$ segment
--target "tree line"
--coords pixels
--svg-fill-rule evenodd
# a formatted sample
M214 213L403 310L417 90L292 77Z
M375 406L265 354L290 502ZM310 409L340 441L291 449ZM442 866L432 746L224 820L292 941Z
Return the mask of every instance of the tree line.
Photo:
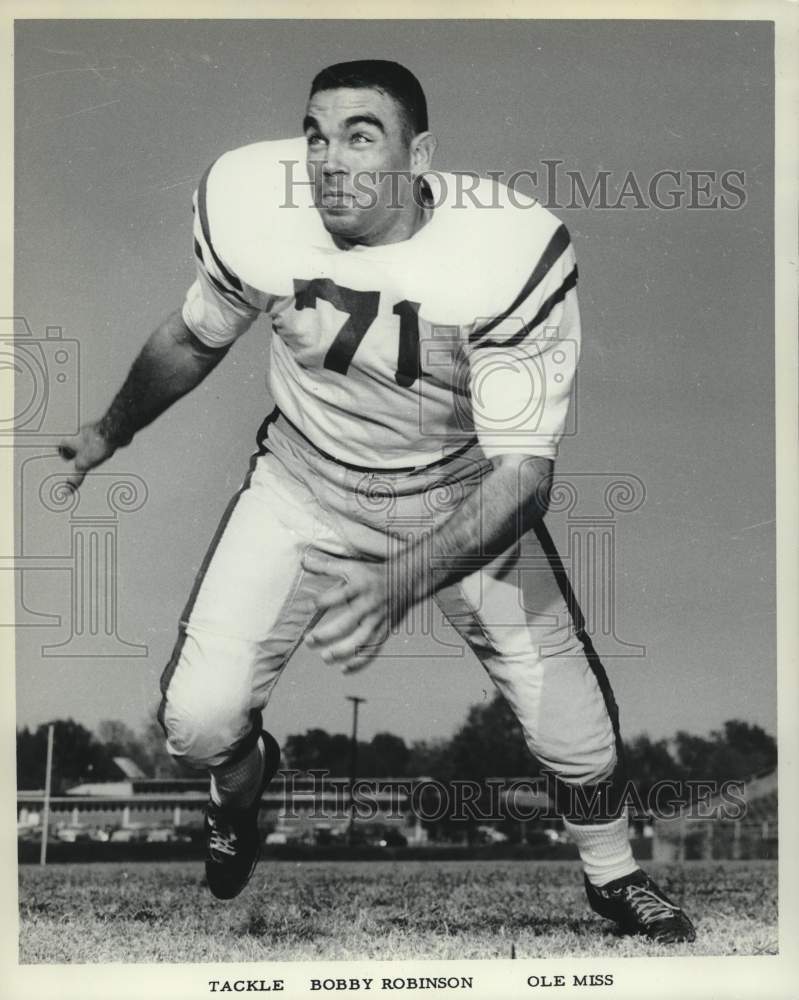
M504 700L498 694L492 700L473 706L464 722L451 738L408 742L391 732L378 732L371 740L358 742L357 775L374 778L427 776L445 782L456 780L479 780L491 777L536 777L538 767L527 750L517 722ZM775 768L777 760L777 741L760 726L734 718L705 737L680 730L670 739L653 740L645 734L624 743L628 774L643 795L657 781L742 781ZM155 719L137 732L119 720L102 721L95 733L71 719L54 721L55 748L52 792L56 795L80 783L121 779L114 757L129 757L147 776L164 777L190 775L176 764L165 750L163 734ZM283 749L283 765L302 771L320 769L334 776L350 776L353 743L348 735L316 728L287 737ZM43 789L45 782L47 724L32 730L26 727L17 731L17 784L20 789Z

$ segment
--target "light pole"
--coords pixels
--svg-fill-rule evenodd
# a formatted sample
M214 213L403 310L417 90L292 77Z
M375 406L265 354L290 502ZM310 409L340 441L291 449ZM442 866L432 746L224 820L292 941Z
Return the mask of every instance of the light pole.
M42 833L40 857L40 863L42 866L46 865L47 843L48 838L52 769L54 730L54 726L51 722L48 726L47 752L46 761L45 792L44 797L42 821Z
M351 742L350 785L350 810L348 830L348 843L352 846L354 838L354 825L355 813L354 786L357 775L357 760L358 750L357 733L359 704L367 700L358 696L346 696L353 704L353 722Z

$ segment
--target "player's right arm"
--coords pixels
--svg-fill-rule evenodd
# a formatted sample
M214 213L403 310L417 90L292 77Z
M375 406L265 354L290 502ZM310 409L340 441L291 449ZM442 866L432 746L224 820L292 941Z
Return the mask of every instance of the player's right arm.
M187 293L182 309L168 316L150 336L134 362L122 387L101 419L82 426L78 434L59 443L59 454L73 466L65 481L73 488L78 488L88 472L111 457L118 448L128 444L135 434L150 423L173 403L198 385L222 359L233 342L252 325L264 305L256 291L243 283L230 266L217 235L218 226L211 223L226 210L223 197L227 186L220 183L214 164L205 174L194 196L194 226L193 231L196 278Z
M165 319L151 335L135 360L126 379L105 414L100 420L83 425L78 434L60 441L59 454L73 466L65 481L73 488L79 488L88 471L110 458L118 448L128 444L137 432L150 423L174 402L199 384L221 360L228 348L211 347L202 342L188 327L179 310Z

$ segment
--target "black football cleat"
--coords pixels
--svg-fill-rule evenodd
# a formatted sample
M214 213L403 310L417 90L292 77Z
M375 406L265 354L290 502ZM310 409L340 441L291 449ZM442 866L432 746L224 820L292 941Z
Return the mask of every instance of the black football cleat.
M586 877L585 884L589 902L593 910L600 915L615 922L623 934L643 935L656 942L666 944L694 941L696 936L693 925L681 908L672 902L645 872L640 869L630 874L600 887L593 886Z
M209 889L216 898L225 900L234 898L242 891L252 876L260 856L261 840L258 825L258 818L262 794L278 769L280 762L280 748L272 736L264 730L261 735L265 750L264 775L258 792L252 804L248 807L217 806L210 798L206 806L204 828L206 844L205 872Z

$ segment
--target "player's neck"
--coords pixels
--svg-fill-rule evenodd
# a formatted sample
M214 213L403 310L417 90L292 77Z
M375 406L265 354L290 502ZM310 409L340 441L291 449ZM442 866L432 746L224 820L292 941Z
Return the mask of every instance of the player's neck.
M420 203L413 198L409 204L391 213L386 227L377 231L349 239L331 233L334 242L339 249L347 250L359 245L366 246L376 246L402 242L411 238L423 228L430 220L433 214L432 205Z

